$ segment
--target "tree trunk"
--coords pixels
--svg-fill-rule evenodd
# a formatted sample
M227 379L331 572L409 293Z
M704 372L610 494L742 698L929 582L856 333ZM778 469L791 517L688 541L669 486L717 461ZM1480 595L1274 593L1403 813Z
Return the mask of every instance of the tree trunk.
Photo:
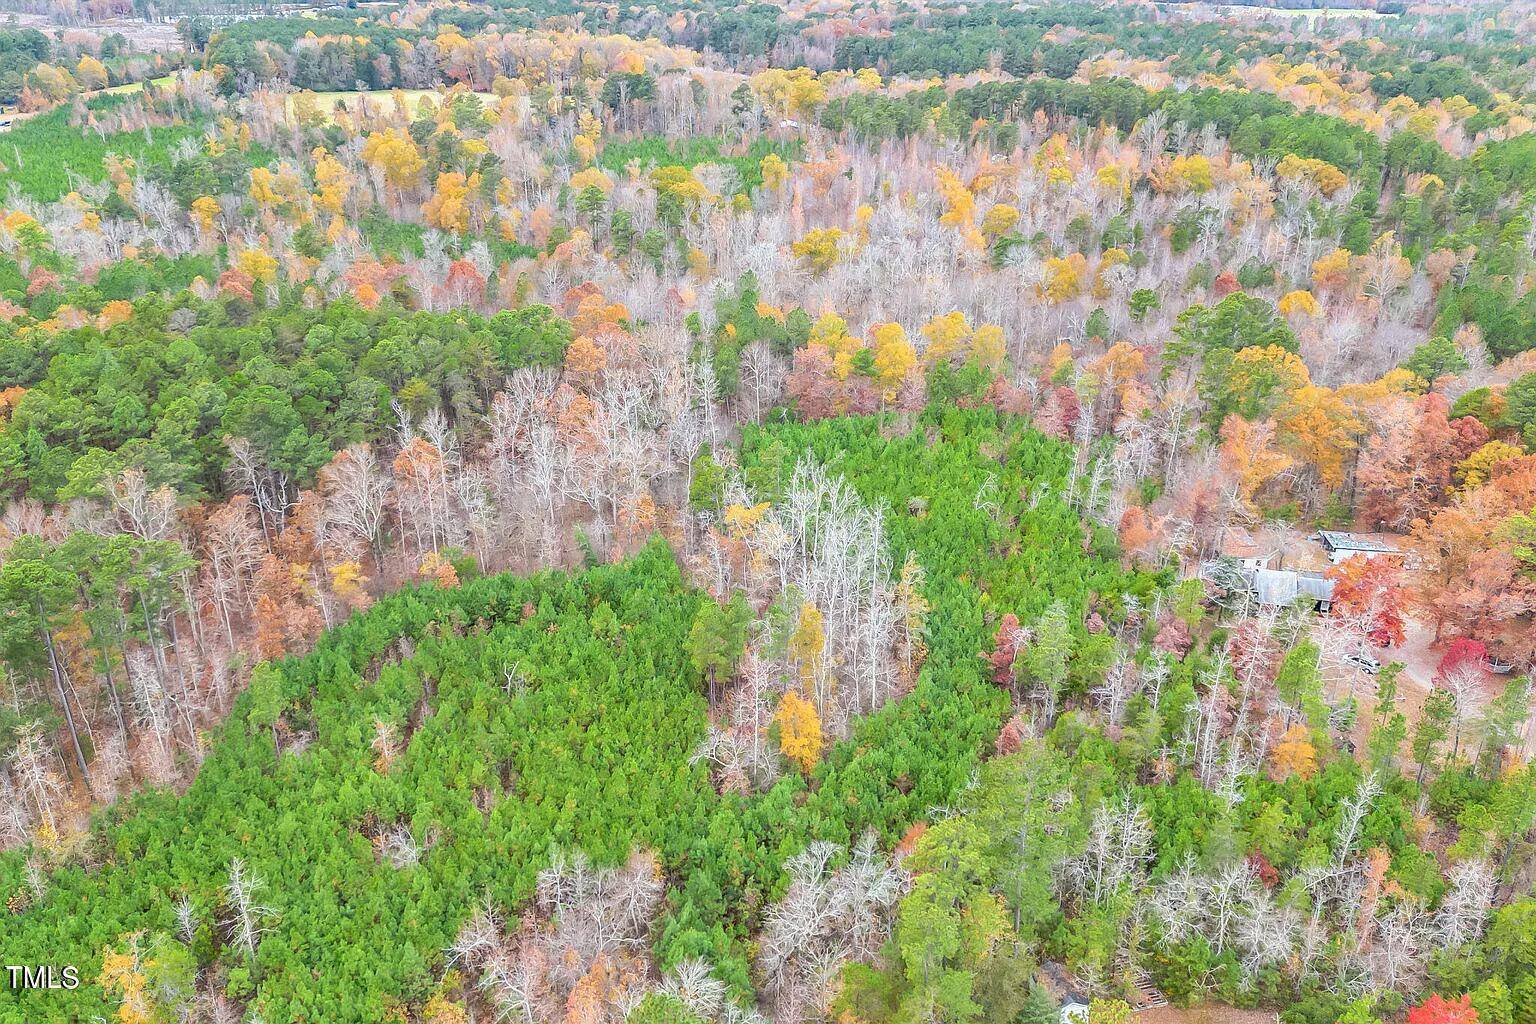
M166 689L168 681L164 669L164 653L158 641L158 636L153 624L146 596L140 591L139 596L145 624L147 641L150 646L159 681L162 687ZM182 719L188 733L189 749L196 748L196 732L187 707L187 695L183 684L177 702Z
M128 738L128 730L119 692L112 669L110 649L98 639L93 628L91 635L96 645L102 664L102 670L108 687L113 713L126 742ZM83 607L87 606L87 597L82 591L80 598Z
M89 783L89 770L80 740L76 720L66 692L62 667L59 662L51 631L47 623L42 602L39 597L36 604L52 676L54 681L66 722L82 781Z
M101 652L104 675L107 683L115 717L126 741L128 737L128 729L119 693L111 665L110 655L104 648Z

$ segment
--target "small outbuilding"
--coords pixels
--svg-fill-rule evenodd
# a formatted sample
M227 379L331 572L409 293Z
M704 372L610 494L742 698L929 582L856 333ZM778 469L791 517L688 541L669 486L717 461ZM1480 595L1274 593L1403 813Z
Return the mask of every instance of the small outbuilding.
M1370 559L1382 557L1399 559L1403 557L1403 551L1394 545L1365 535L1340 531L1320 530L1317 537L1331 563L1337 564L1357 555Z
M1059 1017L1061 1024L1086 1024L1089 1018L1089 1004L1076 997L1071 997L1062 1003Z

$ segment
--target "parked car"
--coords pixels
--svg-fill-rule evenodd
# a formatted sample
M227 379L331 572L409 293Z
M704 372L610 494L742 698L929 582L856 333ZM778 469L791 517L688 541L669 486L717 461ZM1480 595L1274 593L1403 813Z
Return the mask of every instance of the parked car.
M1368 674L1373 675L1379 673L1381 666L1379 661L1367 654L1361 653L1353 653L1344 656L1344 662Z

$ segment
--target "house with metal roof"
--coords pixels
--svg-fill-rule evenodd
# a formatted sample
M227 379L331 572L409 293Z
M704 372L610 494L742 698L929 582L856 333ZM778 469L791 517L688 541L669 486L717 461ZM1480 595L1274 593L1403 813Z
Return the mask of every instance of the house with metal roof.
M1253 573L1251 588L1258 603L1264 606L1287 606L1301 599L1309 600L1316 611L1325 612L1330 611L1335 582L1320 573L1302 571L1259 569Z
M1404 554L1401 549L1387 542L1361 534L1339 531L1319 530L1317 537L1331 563L1337 564L1357 555L1370 559L1378 557L1401 558Z
M1325 613L1331 611L1335 582L1323 573L1312 571L1244 567L1229 557L1203 563L1200 576L1228 594L1244 595L1260 606L1283 607L1305 600L1316 612Z

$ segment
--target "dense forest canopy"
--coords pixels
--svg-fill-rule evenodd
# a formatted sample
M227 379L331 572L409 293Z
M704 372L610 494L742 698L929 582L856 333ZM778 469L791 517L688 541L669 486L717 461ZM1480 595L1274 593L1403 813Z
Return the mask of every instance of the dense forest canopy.
M1382 5L1301 14L1270 5L453 2L326 4L11 0L0 40L0 746L0 943L8 963L71 969L65 988L7 976L0 1021L694 1024L1118 1024L1261 1012L1291 1024L1536 1024L1536 729L1529 680L1536 652L1536 5Z

